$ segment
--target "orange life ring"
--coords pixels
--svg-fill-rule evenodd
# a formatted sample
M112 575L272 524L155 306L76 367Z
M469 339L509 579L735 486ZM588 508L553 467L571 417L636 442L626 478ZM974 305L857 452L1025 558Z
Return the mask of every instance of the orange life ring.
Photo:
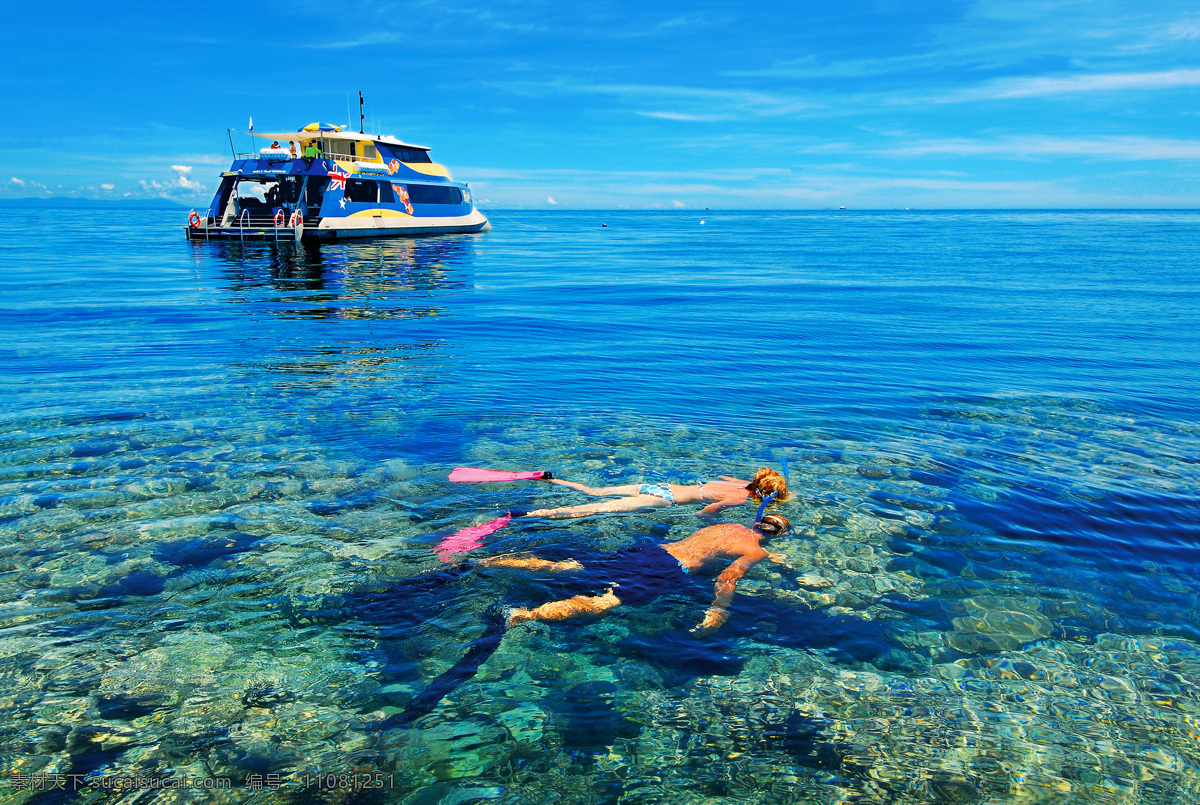
M199 227L201 221L200 217L197 212L193 209L190 214L189 219L189 225L193 228Z
M277 211L274 216L274 225L277 227L283 226L285 218L282 211Z
M296 228L304 220L299 210L294 210L289 220L289 226L292 228Z

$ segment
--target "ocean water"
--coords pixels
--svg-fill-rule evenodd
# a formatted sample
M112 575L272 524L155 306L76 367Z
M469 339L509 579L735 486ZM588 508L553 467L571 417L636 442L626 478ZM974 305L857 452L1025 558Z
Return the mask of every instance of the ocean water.
M439 803L1191 803L1200 801L1200 212L503 212L486 235L292 247L184 242L182 214L154 211L5 211L0 234L0 802L340 802ZM572 594L564 580L529 572L441 563L433 549L446 535L517 506L583 503L579 493L542 484L449 484L454 465L547 470L585 483L694 482L788 463L792 532L768 543L794 566L759 564L740 582L728 624L708 638L689 633L709 601L701 587L593 620L516 626L495 642L498 607L535 604ZM511 524L472 555L523 551L559 556L683 538L704 524L688 506L604 517ZM463 658L496 650L416 718L409 707ZM148 787L180 778L202 782L187 791ZM726 519L750 522L749 506Z

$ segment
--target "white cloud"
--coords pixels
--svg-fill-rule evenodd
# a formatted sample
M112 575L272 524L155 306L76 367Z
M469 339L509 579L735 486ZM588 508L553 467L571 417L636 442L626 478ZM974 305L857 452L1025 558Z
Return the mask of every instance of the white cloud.
M551 205L557 205L558 203L553 197L549 196L547 196L546 202Z
M1129 90L1153 90L1200 86L1200 69L1179 69L1167 71L1132 73L1102 73L1051 78L1043 77L998 80L982 87L954 93L938 98L929 98L928 101L949 103L966 101L1026 98L1099 92L1111 92Z
M813 104L794 96L750 90L646 84L606 84L567 80L544 82L499 82L492 85L500 89L526 96L562 95L599 95L612 97L623 103L635 105L649 101L657 106L670 105L694 107L689 109L637 111L648 116L679 120L723 119L732 114L763 116L781 115L814 108Z
M101 188L106 191L111 191L115 189L115 185L110 183L101 184Z
M658 111L638 111L637 114L648 117L677 121L700 122L713 122L724 121L734 119L733 115L703 115Z
M1173 41L1187 41L1200 39L1200 19L1195 17L1174 22L1165 27L1164 37Z
M678 208L685 208L686 205L682 202L677 200L673 200L672 203L673 207Z
M1072 157L1130 161L1200 159L1200 141L1192 140L1157 139L1137 136L1090 138L1056 138L1031 136L1027 137L1012 137L991 141L955 139L921 141L884 150L885 154L892 156L995 156L1019 159L1034 159L1044 157Z
M178 173L176 182L179 187L195 192L203 191L203 185L188 178L193 169L192 166L178 165L171 165L172 169Z
M1200 17L1191 16L1161 24L1152 27L1144 40L1123 46L1119 50L1126 52L1141 52L1172 49L1180 43L1189 43L1200 38Z
M53 190L44 184L33 180L23 180L14 176L5 184L5 187L11 190L19 190L24 189L37 191L47 193L53 193Z

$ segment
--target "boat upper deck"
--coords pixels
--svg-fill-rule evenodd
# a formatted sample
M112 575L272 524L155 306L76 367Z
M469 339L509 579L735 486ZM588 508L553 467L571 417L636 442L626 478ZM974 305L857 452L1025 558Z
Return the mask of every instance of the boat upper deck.
M297 173L307 172L285 164L292 160L301 159L310 167L313 160L331 160L350 173L363 172L370 173L384 170L393 175L400 164L414 173L429 177L433 181L453 180L445 167L432 161L428 147L406 143L394 137L341 131L306 128L292 132L243 132L249 136L272 141L272 145L257 152L235 152L230 174L246 170L246 163L252 160L261 163L250 169L255 173L265 173L276 169L280 172Z

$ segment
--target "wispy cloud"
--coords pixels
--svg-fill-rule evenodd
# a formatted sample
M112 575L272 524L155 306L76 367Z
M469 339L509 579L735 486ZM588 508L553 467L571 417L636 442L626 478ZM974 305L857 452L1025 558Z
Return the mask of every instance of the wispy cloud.
M1178 19L1152 25L1147 33L1140 40L1120 46L1120 52L1131 53L1164 50L1200 39L1200 16L1190 15Z
M1178 69L1158 72L1112 73L1085 74L1061 77L1041 77L999 80L981 88L970 90L942 99L947 101L987 99L1003 99L1131 90L1153 90L1200 86L1200 69Z
M1169 41L1190 41L1200 39L1200 17L1193 16L1185 19L1178 20L1167 25L1163 32L1163 38Z
M731 119L734 115L706 115L659 111L637 111L636 114L648 117L670 120L689 122L717 122Z
M891 156L982 156L1033 159L1053 157L1071 157L1126 161L1200 159L1200 141L1167 139L1134 136L1091 138L1057 138L1037 136L1006 137L992 141L961 139L925 140L886 149L882 153Z
M597 95L611 97L628 106L636 106L650 102L656 106L673 105L684 108L666 109L632 110L637 114L675 120L712 120L735 114L762 116L774 116L813 108L814 104L807 100L793 95L746 89L715 89L704 87L644 84L609 84L570 80L544 82L521 81L495 82L492 86L512 93L529 96L572 95Z

